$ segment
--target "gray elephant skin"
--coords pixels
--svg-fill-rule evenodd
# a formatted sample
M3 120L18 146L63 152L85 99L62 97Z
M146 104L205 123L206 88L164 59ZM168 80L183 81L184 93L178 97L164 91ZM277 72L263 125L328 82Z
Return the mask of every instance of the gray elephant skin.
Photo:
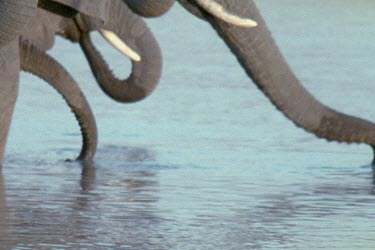
M13 72L18 76L20 69L36 74L48 82L61 93L76 116L81 128L83 139L82 151L77 159L91 161L95 153L97 140L96 125L91 110L78 86L69 74L52 58L39 54L37 63L25 48L32 47L35 56L35 49L45 51L53 47L55 33L75 42L81 41L81 46L84 51L101 88L113 99L120 102L132 102L141 100L152 92L160 78L162 61L160 49L153 35L143 20L138 16L132 13L122 1L118 0L110 2L100 1L67 1L66 5L58 5L52 1L39 1L38 6L43 8L34 8L33 14L24 25L22 34L14 32L15 37L21 35L24 49L20 51L21 62L16 61L17 57L13 60L15 65L21 63L21 67L6 71ZM91 42L88 31L103 29L112 31L139 53L143 55L141 62L133 62L132 74L126 79L120 80L114 77L104 60ZM2 162L7 134L13 110L8 108L14 106L17 90L13 90L13 98L2 98L1 101L12 101L13 103L4 105L0 103L6 112L0 121L1 133L1 155L0 162ZM52 10L63 8L64 13L69 13L69 7L76 5L74 19L58 15L43 9ZM18 79L12 79L13 84L4 85L4 87L18 87ZM8 53L14 52L15 48L3 49ZM45 65L42 67L32 67L32 65ZM6 88L2 93L10 92ZM105 16L110 18L103 22ZM10 79L10 75L4 77ZM17 39L14 43L16 47Z
M66 71L54 59L49 57L38 48L22 38L22 33L25 28L31 21L37 10L38 1L32 0L27 1L0 1L1 11L0 17L2 24L0 30L0 59L1 57L0 74L0 166L3 158L7 136L18 91L19 74L21 69L35 74L44 79L61 93L77 117L81 127L84 142L80 156L81 159L88 159L92 158L96 148L96 131L95 122L90 108L78 86Z
M199 4L200 0L179 0L181 4L194 15L210 23L213 28L225 42L247 74L276 107L288 118L298 126L314 134L318 137L333 141L351 143L365 143L375 148L375 124L369 121L342 113L325 106L312 96L301 84L288 65L278 49L261 15L253 1L245 0L228 1L222 0L215 1L223 6L228 12L255 20L258 25L254 28L245 28L229 24L208 12ZM119 96L112 97L121 101L137 101L148 95L156 85L159 75L153 76L153 83L134 83L130 76L125 83L112 78L107 74L99 55L89 39L88 31L102 27L110 29L121 35L121 30L115 30L119 21L112 23L108 21L116 10L110 8L114 1L57 0L53 1L44 0L39 2L40 7L56 13L69 13L63 18L70 18L74 15L74 23L79 30L78 37L70 36L68 38L79 42L94 72L104 71L96 77L103 90L111 96L111 90L103 86L117 86L125 91ZM18 38L22 33L22 27L30 23L36 12L36 1L29 0L15 6L12 1L1 1L0 3L12 10L18 9L14 14L0 13L0 23L7 23L6 27L0 27L0 73L1 80L0 85L0 163L3 158L5 143L17 94L19 68ZM140 16L146 17L163 15L175 2L170 0L156 1L139 1L123 0L129 8ZM137 40L144 34L144 28L139 30L132 28L125 28L129 21L125 20L120 26L135 33L128 36ZM133 73L143 77L142 66L138 70L133 64ZM62 4L71 11L62 11L59 4ZM137 50L137 42L133 42L132 46ZM89 2L98 2L94 7ZM17 13L21 13L20 17L14 18ZM143 50L140 55L148 55ZM146 82L151 77L145 77ZM65 30L62 34L68 34ZM134 90L133 94L127 94Z

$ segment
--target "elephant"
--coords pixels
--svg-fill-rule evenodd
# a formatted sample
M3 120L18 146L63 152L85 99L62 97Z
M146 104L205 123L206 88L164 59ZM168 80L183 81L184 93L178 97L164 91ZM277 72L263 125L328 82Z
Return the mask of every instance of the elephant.
M246 0L231 1L217 0L216 2L229 12L242 17L247 17L256 21L256 28L239 27L239 25L232 25L222 20L203 5L201 0L179 0L180 4L197 17L210 23L231 50L247 74L264 94L268 97L272 104L296 125L314 134L318 137L333 141L351 143L365 143L369 145L375 150L375 123L342 113L332 109L321 103L306 90L292 71L279 50L266 24L254 2ZM149 14L151 8L154 13L163 14L173 4L173 0L162 1L164 6L157 6L159 1L129 1L125 1L132 10L145 17L154 16Z
M160 79L162 64L161 51L155 38L143 20L129 10L125 4L120 1L114 1L110 4L102 5L103 2L88 1L80 3L75 10L67 5L62 5L54 1L38 1L38 8L34 9L34 17L30 17L27 22L22 23L27 26L22 35L23 39L30 42L40 50L45 51L53 46L55 33L75 42L79 42L81 34L88 36L88 31L99 30L103 32L112 32L134 48L142 55L142 60L132 60L133 67L132 72L128 79L122 80L115 78L100 54L92 44L87 36L88 43L92 47L83 49L100 86L110 97L121 102L133 102L141 100L151 93ZM46 80L63 95L75 114L80 124L83 137L83 146L78 160L90 161L94 157L97 141L96 125L91 110L79 88L69 74L59 64L49 57L45 60L54 62L46 65L56 67L65 80L69 82L68 87L58 83L46 72L37 71L33 74L43 74L42 78ZM1 141L0 150L0 165L4 154L5 140L9 127L15 99L16 93L12 103L3 107L8 111L0 121L0 135L5 139ZM103 12L110 16L104 25L103 21ZM30 66L26 71L31 71Z
M375 123L334 110L323 104L310 94L295 75L279 50L262 16L253 0L238 0L234 1L216 0L213 5L218 4L225 10L236 15L253 19L256 23L256 28L247 28L229 24L219 18L211 12L202 4L203 0L179 0L180 4L191 13L201 19L207 21L224 41L247 74L257 86L268 98L274 106L296 125L320 138L330 141L349 143L365 143L372 147L375 154ZM145 17L149 16L147 11L140 10L139 14ZM169 6L173 0L165 0L165 6ZM163 12L166 7L162 7L159 12ZM375 165L375 156L372 164Z
M105 20L109 13L107 10L107 6L111 3L112 0L92 0L88 1L80 0L39 0L39 6L52 12L66 17L70 17L74 16L78 12L91 16L98 17L103 20ZM162 15L166 13L173 5L175 1L173 0L122 0L133 12L139 15L146 17L157 17Z
M18 39L22 32L25 26L33 16L37 7L37 0L20 1L2 0L0 2L1 6L0 11L0 21L1 25L0 32L0 123L0 165L1 165L3 158L7 136L15 104L18 91L18 84L20 68L19 47L19 43Z
M19 40L20 46L20 64L22 70L33 74L43 79L60 93L74 114L80 126L83 140L81 151L77 159L90 163L96 151L97 143L97 132L96 123L90 107L86 99L79 86L66 70L55 60L25 38L21 36Z
M135 0L125 0L125 2L133 12L142 16L147 17L157 17L162 15L166 13L173 5L175 1L173 0L139 0L141 1Z
M75 19L77 25L80 31L80 37L76 39L69 38L74 42L79 42L91 68L93 74L102 90L110 97L119 102L135 102L143 99L149 95L154 90L160 79L162 70L162 56L160 48L156 39L151 31L147 26L144 20L130 10L122 1L116 0L112 0L111 7L107 10L111 19L103 24L96 19L80 13ZM141 58L138 60L133 57L132 64L132 72L128 78L124 80L119 80L113 75L106 62L95 47L90 38L89 32L99 30L104 37L103 32L112 32L117 35L119 39L123 41L139 54ZM69 33L69 28L62 32ZM112 39L106 37L107 41Z
M141 100L150 94L154 89L159 81L162 70L162 56L158 43L150 30L142 19L136 15L120 0L112 0L110 5L106 5L103 11L110 17L104 24L99 17L105 14L100 14L96 17L90 16L83 13L79 13L73 18L65 18L46 11L38 11L37 15L29 26L26 32L26 36L40 47L46 50L52 47L54 39L54 34L60 35L72 42L80 42L81 36L85 36L87 42L81 45L95 77L99 85L106 94L115 100L121 102L133 102ZM90 31L98 31L109 41L113 40L113 36L108 38L108 33L115 35L115 39L122 41L133 49L136 55L132 57L132 72L128 78L123 80L117 79L112 73L107 64L90 40L89 35ZM85 8L89 8L93 3L89 2Z
M83 143L80 155L78 157L79 160L91 160L94 155L96 150L97 140L96 123L91 109L78 85L65 69L61 65L38 48L22 36L19 37L19 52L20 68L24 71L29 72L43 79L59 92L68 104L75 115L80 125L83 139Z
M84 96L77 84L69 74L61 65L23 37L21 32L26 25L33 19L33 15L37 10L37 1L2 1L2 11L0 15L1 20L7 25L1 28L0 43L0 102L0 167L2 163L7 136L17 95L19 75L21 69L34 74L44 79L61 94L74 113L81 127L83 142L81 152L77 159L90 162L96 152L97 139L96 124L91 109ZM17 10L14 12L8 11L6 8L10 10ZM19 19L19 23L14 21Z

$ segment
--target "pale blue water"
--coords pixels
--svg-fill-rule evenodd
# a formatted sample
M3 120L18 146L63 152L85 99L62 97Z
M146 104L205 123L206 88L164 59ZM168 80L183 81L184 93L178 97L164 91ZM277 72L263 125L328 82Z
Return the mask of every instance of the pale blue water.
M153 95L144 101L130 105L115 104L99 90L78 47L59 39L51 54L60 60L81 84L96 116L100 141L94 171L82 172L80 164L63 162L67 158L74 158L79 152L81 139L76 121L60 97L47 85L34 77L24 74L7 150L5 165L0 176L0 241L4 249L64 249L68 248L109 249L117 248L142 249L375 249L375 179L369 164L372 158L371 151L367 146L327 143L297 128L275 109L247 77L227 48L208 25L192 16L177 4L164 18L150 20L149 23L160 43L164 54L164 71L162 80ZM285 1L262 0L257 2L286 58L304 84L317 98L334 108L375 121L373 106L375 54L374 4L371 0ZM129 72L129 64L100 38L95 36L117 74L124 76Z

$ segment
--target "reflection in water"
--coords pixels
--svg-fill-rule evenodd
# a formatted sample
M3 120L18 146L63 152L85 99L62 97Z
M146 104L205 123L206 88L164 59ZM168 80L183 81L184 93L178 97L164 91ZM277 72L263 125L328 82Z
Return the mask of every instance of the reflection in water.
M6 196L3 178L1 166L0 168L0 246L3 248L9 248L13 245L12 240L11 233L10 235L9 227L10 225L8 220L9 216L9 210L6 203Z
M93 163L89 163L89 164L84 163L82 167L81 180L80 182L81 186L83 192L87 192L95 188L95 179L96 178L95 171L95 167Z
M162 82L149 98L133 105L120 105L107 98L96 85L78 47L57 39L57 50L51 51L80 82L96 115L101 139L94 166L82 166L56 160L71 158L79 151L81 140L78 126L69 110L53 91L48 92L44 84L33 84L37 80L26 75L21 87L9 141L0 189L2 230L1 245L13 243L14 248L33 249L69 248L106 249L126 248L133 249L373 249L375 236L375 214L374 177L370 167L357 167L370 161L369 148L328 143L298 129L279 113L250 82L234 57L209 26L176 5L165 18L148 20L163 49L165 61ZM375 113L367 107L373 102L374 85L370 84L374 78L375 61L373 55L375 35L373 31L373 0L343 0L321 1L311 0L299 1L256 0L288 62L304 84L316 97L334 108L375 121ZM103 46L103 52L123 75L123 56L111 53L111 48ZM101 46L101 41L93 34L93 40ZM324 25L315 25L317 20L324 20Z
M247 249L289 247L314 247L310 237L321 238L320 243L327 247L344 246L345 240L342 244L325 238L326 231L321 227L334 231L337 237L345 239L351 235L359 242L358 246L363 247L369 235L375 235L371 225L359 224L354 226L356 232L339 230L344 224L351 222L340 219L347 217L370 220L375 219L375 213L370 212L374 199L375 175L369 166L355 170L345 169L320 168L309 170L313 182L285 182L283 176L291 173L281 171L278 182L267 180L267 173L261 178L255 174L265 170L260 170L241 175L227 169L227 175L217 174L215 168L199 168L191 166L179 166L175 168L153 164L149 161L143 162L127 161L123 158L123 164L106 165L102 162L82 166L77 163L45 163L39 166L34 165L30 168L24 168L24 163L5 166L6 181L0 174L0 209L1 213L0 240L2 246L20 247L24 249L69 247L145 249L170 249L176 246L191 248L198 246L208 249L215 249L225 246L229 248L241 247ZM133 153L139 149L123 148L121 156ZM314 174L321 174L320 178L316 179L312 178ZM294 176L287 176L291 181ZM303 241L310 238L308 242Z
M0 178L0 200L1 222L0 227L1 233L0 237L1 247L11 243L10 239L14 238L17 247L42 247L75 246L98 246L124 245L138 247L152 245L148 240L149 236L157 234L156 228L161 220L154 205L159 200L158 191L157 170L154 168L150 170L146 167L126 167L127 163L123 161L123 166L108 166L97 168L95 164L82 166L77 163L47 164L36 169L25 170L24 174L8 180L8 186L9 192L5 193L1 174ZM137 149L121 151L135 157ZM23 166L9 165L5 168L14 171ZM8 197L11 209L7 209L4 197ZM129 158L129 165L133 163L135 158ZM145 150L139 150L139 154L144 154ZM42 167L51 171L41 171ZM79 174L81 168L81 179ZM59 168L64 168L62 172Z

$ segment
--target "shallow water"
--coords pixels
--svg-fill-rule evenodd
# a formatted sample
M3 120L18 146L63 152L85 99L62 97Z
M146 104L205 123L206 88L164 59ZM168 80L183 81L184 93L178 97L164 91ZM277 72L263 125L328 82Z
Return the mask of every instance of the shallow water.
M99 147L94 166L84 168L76 163L68 163L63 160L76 157L80 148L80 133L73 116L60 97L48 86L34 77L24 74L7 150L5 165L0 176L0 241L4 249L63 249L68 248L111 249L115 248L146 249L373 249L375 245L375 179L370 165L371 151L367 146L327 143L297 128L275 109L246 76L228 50L208 25L190 15L176 4L170 13L161 19L150 20L149 24L160 42L165 58L163 78L153 95L141 102L129 105L117 104L107 98L96 85L78 47L59 39L51 54L60 60L81 84L96 116L99 133ZM286 58L304 84L317 98L334 108L375 121L375 112L368 106L373 103L375 62L373 1L334 0L330 1L263 0L257 2ZM117 74L124 76L129 72L129 62L124 63L121 56L105 45L103 40L95 36Z

